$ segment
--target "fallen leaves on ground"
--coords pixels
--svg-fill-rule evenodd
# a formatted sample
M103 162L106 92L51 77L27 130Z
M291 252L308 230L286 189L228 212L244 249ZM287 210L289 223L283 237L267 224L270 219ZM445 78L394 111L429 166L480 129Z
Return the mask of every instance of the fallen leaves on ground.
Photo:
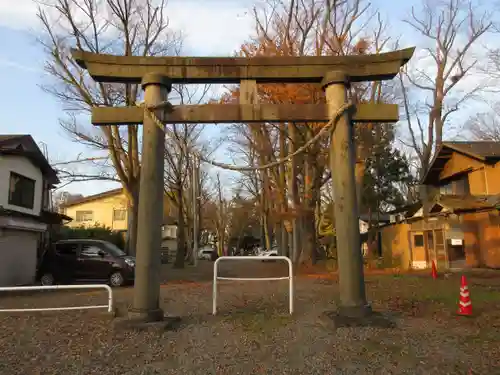
M115 329L109 317L97 311L78 312L16 313L0 315L0 374L88 374L95 373L128 375L151 374L339 374L469 374L494 374L500 366L500 339L497 334L500 320L500 300L497 288L500 284L500 273L495 277L468 276L475 316L469 319L455 315L459 290L459 274L435 280L417 275L367 275L367 295L375 310L394 315L398 328L391 329L376 327L350 328L334 328L325 321L325 312L334 310L338 289L337 280L300 277L296 279L294 316L288 316L288 286L286 281L272 282L221 282L218 299L218 315L211 316L212 290L210 280L212 263L208 262L195 272L185 269L185 282L174 282L169 266L165 267L165 284L161 289L161 304L168 314L182 316L183 320L179 330L163 332L140 332ZM72 305L90 303L105 303L106 295L100 292L82 295L56 292L34 295L1 297L1 307ZM222 268L222 274L246 277L263 277L284 272L276 265L256 264L251 266ZM131 287L114 291L118 302L129 307L134 296Z

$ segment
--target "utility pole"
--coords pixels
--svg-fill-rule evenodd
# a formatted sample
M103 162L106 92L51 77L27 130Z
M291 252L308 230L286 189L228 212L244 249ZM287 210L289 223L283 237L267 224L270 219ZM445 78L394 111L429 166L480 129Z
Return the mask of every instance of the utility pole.
M198 266L198 250L199 246L198 242L199 236L199 162L197 157L193 157L192 183L193 215L193 258L194 266Z
M164 160L165 138L164 130L157 125L150 115L145 115L144 118L139 198L137 248L133 307L129 312L129 318L149 322L163 320L163 312L159 305L160 283L160 269L161 225L163 218L163 204L157 204L164 201ZM154 106L166 101L171 88L170 80L161 74L151 73L145 75L142 80L142 87L145 92L144 99L146 106ZM163 110L156 110L156 114L163 122Z
M337 238L340 302L338 314L350 317L362 317L367 315L371 312L371 308L366 299L362 256L359 229L359 220L358 205L356 197L355 162L352 127L350 115L347 110L338 120L336 127L333 133L330 148L330 167L332 174L334 196L335 230ZM347 89L349 85L349 77L343 72L335 71L326 74L322 84L325 90L328 112L332 117L347 101Z

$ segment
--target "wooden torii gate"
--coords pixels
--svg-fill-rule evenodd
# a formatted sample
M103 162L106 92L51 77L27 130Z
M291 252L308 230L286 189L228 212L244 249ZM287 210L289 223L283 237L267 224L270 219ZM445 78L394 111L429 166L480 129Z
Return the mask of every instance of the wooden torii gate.
M164 123L200 123L328 122L347 102L347 88L351 82L374 81L392 79L413 55L414 48L376 55L333 57L328 56L231 58L221 57L161 57L115 56L72 50L72 57L98 82L142 84L145 105L151 108L165 102L173 84L241 84L240 105L220 104L171 106L170 110L159 109L154 112ZM111 125L144 124L138 220L136 271L133 308L128 316L145 321L158 321L163 319L163 311L159 308L160 262L158 250L161 244L161 228L163 195L164 151L164 132L141 107L95 107L92 111L92 124L97 125ZM330 147L330 158L334 188L340 295L339 314L354 317L367 315L372 310L366 299L360 241L354 170L355 161L351 122L397 122L399 109L393 104L357 104L354 111L345 111L338 119ZM257 104L256 83L306 83L321 84L326 92L327 104Z

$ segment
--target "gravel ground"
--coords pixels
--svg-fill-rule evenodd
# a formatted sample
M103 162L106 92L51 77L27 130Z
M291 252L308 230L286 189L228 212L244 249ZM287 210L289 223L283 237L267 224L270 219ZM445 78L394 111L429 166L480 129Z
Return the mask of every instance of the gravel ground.
M99 312L61 312L0 314L0 374L118 374L122 375L157 374L409 374L500 374L500 273L487 278L479 274L469 277L469 283L476 315L473 319L455 316L459 286L459 275L434 281L428 276L405 276L383 275L367 276L367 292L374 309L394 318L397 328L336 328L324 313L334 309L337 285L335 280L301 277L296 280L295 315L288 316L287 282L222 282L219 291L219 315L211 316L211 298L210 265L203 265L204 272L166 270L168 283L161 288L162 307L170 314L182 316L181 325L173 332L119 330L109 317ZM105 303L106 295L100 292L47 292L28 296L7 296L0 299L0 307L71 305L90 302ZM237 269L232 265L223 267L223 275L255 276L256 265ZM285 270L274 264L258 264L259 275L282 274ZM133 292L132 288L121 288L114 293L121 304L131 304ZM183 272L185 282L173 282L174 278L180 279Z

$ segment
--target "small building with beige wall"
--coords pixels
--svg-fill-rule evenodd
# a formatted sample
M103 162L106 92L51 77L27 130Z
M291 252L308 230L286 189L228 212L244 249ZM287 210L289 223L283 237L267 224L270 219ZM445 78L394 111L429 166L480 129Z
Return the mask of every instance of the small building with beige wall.
M382 255L386 264L395 264L403 269L414 268L429 268L434 260L439 269L474 267L500 268L500 142L444 142L438 150L422 183L422 190L420 207L417 211L413 211L402 220L380 228Z
M102 226L118 231L127 230L128 208L128 200L121 187L119 188L74 200L60 205L61 212L75 219L67 226L72 227L89 226L87 227Z
M74 228L83 226L86 227L103 226L112 230L126 232L128 229L128 199L123 189L119 188L67 202L60 205L60 211L66 215L75 219L67 225ZM177 246L175 241L176 237L177 226L174 217L176 212L172 205L169 197L165 194L164 203L164 218L163 223L158 223L162 228L162 234L165 245L171 251L176 251Z

